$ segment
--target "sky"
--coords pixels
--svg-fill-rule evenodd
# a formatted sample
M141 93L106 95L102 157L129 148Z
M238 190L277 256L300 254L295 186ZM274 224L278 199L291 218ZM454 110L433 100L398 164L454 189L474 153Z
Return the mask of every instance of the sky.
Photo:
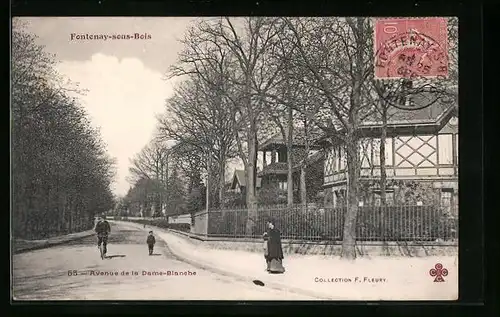
M95 127L99 127L103 141L107 144L108 153L117 160L117 173L113 189L116 195L125 195L130 186L127 180L130 159L150 141L156 128L156 114L165 113L165 100L171 96L175 82L165 80L165 75L170 65L174 64L183 46L178 40L184 38L184 33L193 22L194 18L185 17L159 18L81 17L77 18L65 17L45 17L41 18L22 18L27 24L28 31L38 36L38 44L44 45L47 52L55 54L58 61L56 68L62 75L86 90L85 95L78 97L82 105L87 111ZM135 33L144 35L144 39L121 40L80 39L86 35L135 35Z

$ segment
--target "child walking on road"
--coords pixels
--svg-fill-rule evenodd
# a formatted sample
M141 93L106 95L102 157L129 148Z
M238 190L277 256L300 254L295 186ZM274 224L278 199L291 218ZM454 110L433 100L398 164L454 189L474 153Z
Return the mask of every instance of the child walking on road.
M149 251L149 255L152 255L153 253L154 246L156 241L155 242L155 238L153 234L153 231L149 231L149 234L147 238L147 242Z

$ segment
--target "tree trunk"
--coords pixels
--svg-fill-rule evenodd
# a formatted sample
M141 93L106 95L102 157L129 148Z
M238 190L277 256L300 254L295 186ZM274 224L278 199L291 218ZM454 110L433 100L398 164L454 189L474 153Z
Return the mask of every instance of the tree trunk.
M306 205L307 203L307 190L306 185L307 187L306 179L307 173L305 164L302 164L300 174L300 191L301 203L302 205Z
M163 158L164 157L160 156L159 168L159 172L157 177L158 181L158 197L159 213L160 217L164 218L163 211L164 192L163 194L164 186L164 165Z
M224 208L225 190L225 175L226 163L225 161L222 157L219 162L219 191L218 189L219 208L222 209Z
M300 192L301 208L304 215L306 211L307 213L307 199L306 180L306 168L305 164L301 164L300 177Z
M381 202L380 219L380 224L379 224L381 231L382 241L386 241L385 213L385 207L387 203L386 194L386 181L387 177L386 172L385 144L387 136L387 104L382 100L382 110L381 108L382 122L380 144L379 153L380 151L380 175L381 173L380 182L380 198Z
M210 201L211 183L211 175L210 171L211 161L211 156L207 154L207 166L206 173L207 171L206 190L206 202L205 200L206 205L205 208L207 213L209 212L211 200Z
M286 147L287 151L287 161L288 169L287 167L288 172L287 177L287 204L290 208L293 204L293 160L292 156L293 138L293 109L290 107L288 107L288 116L287 125L288 123L287 132L287 139L286 143L287 143Z
M355 244L356 242L356 223L358 211L358 199L357 194L360 169L359 164L358 139L351 132L347 139L346 146L347 157L348 177L347 202L347 210L345 215L342 246L342 257L348 259L356 259L356 254Z
M257 132L255 128L255 142L254 149L255 151L253 157L254 167L253 171L254 171L254 193L256 200L257 198L257 187L258 179L257 181L258 176L257 175L258 157L258 143Z
M363 63L366 43L364 33L364 18L355 18L356 23L352 23L351 29L357 34L356 39L356 44L357 50L355 56L355 63L353 75L353 88L350 100L351 107L349 110L349 116L345 143L347 155L348 179L348 194L347 209L345 217L343 242L342 243L342 257L353 261L356 257L356 234L358 207L358 185L360 174L359 143L358 129L359 125L359 121L358 112L361 107L362 101L361 97L362 93L362 86L364 74Z
M254 122L251 122L250 130L248 133L248 158L247 165L245 169L246 183L246 202L248 211L248 215L246 225L246 235L253 235L256 222L258 217L257 213L257 209L256 184L256 165L257 153L256 149L257 141L256 127Z
M169 218L167 210L167 206L169 202L168 196L169 198L169 191L168 193L169 188L168 184L169 180L169 153L168 150L166 154L165 169L165 179L164 183L165 189L165 217L168 225L169 221Z
M307 118L304 121L304 133L305 151L305 155L303 159L301 164L300 179L300 190L301 204L304 206L308 205L307 204L307 185L306 180L307 174L306 176L307 163L307 159L309 155L309 147Z

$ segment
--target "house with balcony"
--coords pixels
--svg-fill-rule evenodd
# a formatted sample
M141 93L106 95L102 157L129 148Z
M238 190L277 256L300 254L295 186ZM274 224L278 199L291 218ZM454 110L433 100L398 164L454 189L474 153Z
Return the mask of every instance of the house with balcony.
M307 154L306 163L306 185L308 197L308 201L314 198L322 188L323 183L324 161L324 153L319 145L314 142L310 142L310 153L305 153L304 134L302 129L295 128L292 144L293 185L295 201L298 200L300 189L300 179L301 161ZM286 197L288 186L287 178L288 176L288 155L286 143L281 133L277 133L263 143L259 147L259 153L262 163L262 167L257 176L262 179L262 188L277 187L281 193L278 195ZM311 141L318 137L318 131L313 131L308 135Z
M409 183L424 184L437 194L442 204L458 206L458 150L459 146L458 127L458 116L456 104L436 103L427 108L412 111L399 109L392 107L388 108L387 125L387 137L385 141L385 162L387 179L386 192L387 204L402 202L402 184ZM380 155L379 150L382 122L378 117L374 116L362 122L360 129L361 140L360 144L361 174L361 182L373 184L365 195L360 198L365 204L380 204ZM326 159L324 166L324 197L326 202L335 206L344 204L347 196L347 177L348 173L345 148L341 141L333 140L320 142L325 145Z

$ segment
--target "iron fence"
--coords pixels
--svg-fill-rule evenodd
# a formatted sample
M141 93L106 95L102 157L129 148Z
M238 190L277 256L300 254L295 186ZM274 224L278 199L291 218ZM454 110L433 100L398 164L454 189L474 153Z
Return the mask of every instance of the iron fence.
M260 237L267 228L267 221L272 218L281 232L283 239L293 239L315 241L321 240L334 241L341 241L343 238L345 207L324 207L296 205L292 207L282 206L258 207L248 222L248 209L211 210L200 214L195 218L196 229L192 232L214 237L232 237L236 238L251 237ZM357 241L458 241L458 217L450 209L439 206L365 206L358 209L355 232ZM204 223L200 226L196 226L197 221Z

